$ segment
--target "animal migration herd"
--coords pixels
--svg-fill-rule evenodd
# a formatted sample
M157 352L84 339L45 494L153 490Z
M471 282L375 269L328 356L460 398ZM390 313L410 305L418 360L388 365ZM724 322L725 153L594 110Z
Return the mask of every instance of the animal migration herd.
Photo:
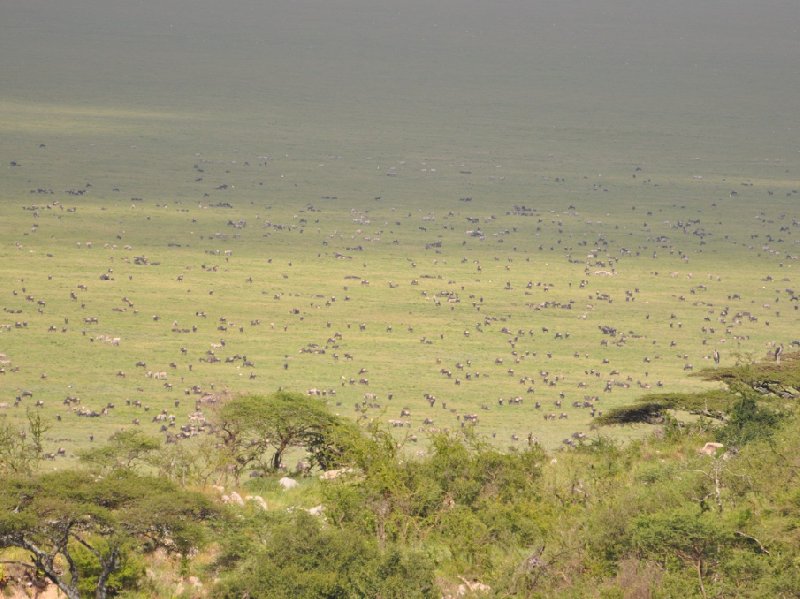
M525 200L501 187L497 176L453 162L444 165L400 160L364 178L384 193L347 199L334 190L311 198L303 188L273 195L264 185L281 167L279 158L238 156L221 159L194 157L179 175L192 192L147 194L106 184L41 185L23 157L7 165L6 198L1 205L0 417L22 420L28 408L41 411L50 424L47 451L53 459L73 459L75 449L125 427L139 427L172 443L210 431L208 408L227 394L285 389L307 393L341 414L380 419L410 446L423 450L426 432L470 427L504 449L539 442L553 449L596 434L593 422L603 411L647 393L695 390L706 384L687 376L693 371L781 352L799 337L797 263L800 222L792 208L799 196L790 183L685 179L669 193L638 166L612 176L542 176L539 193ZM454 179L483 177L480 194L411 199L438 168ZM629 429L613 432L622 437L637 433Z

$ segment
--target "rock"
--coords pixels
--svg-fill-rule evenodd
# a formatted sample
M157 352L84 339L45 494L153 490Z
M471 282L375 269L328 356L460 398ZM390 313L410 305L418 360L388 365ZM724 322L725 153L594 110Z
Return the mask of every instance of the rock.
M253 496L254 495L249 495L245 497L246 501L255 503L257 506L266 511L268 509L266 501L262 497L257 495Z
M319 505L313 507L306 510L310 515L317 516L322 516L324 509L325 509L323 505Z
M337 470L330 470L324 471L318 476L322 480L334 480L347 473L352 472L352 468L344 468Z
M231 503L241 506L244 506L244 501L240 495L236 492L232 492L229 498Z
M285 490L296 488L299 484L297 481L289 477L284 477L279 480L280 486Z
M462 577L458 577L464 582L458 586L457 595L459 597L463 597L475 593L485 593L491 591L491 587L478 581L469 581Z
M699 450L699 453L702 454L711 456L716 455L717 450L723 448L724 446L723 444L715 442L709 442L704 445L704 447Z

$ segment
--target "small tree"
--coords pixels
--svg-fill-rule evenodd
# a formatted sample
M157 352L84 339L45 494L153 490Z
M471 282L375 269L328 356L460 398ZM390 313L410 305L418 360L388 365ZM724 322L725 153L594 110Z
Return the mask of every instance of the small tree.
M109 438L109 442L105 445L80 452L79 459L83 462L101 471L122 470L132 470L141 463L147 460L148 456L161 447L158 439L149 436L138 430L123 430L115 433Z
M31 474L37 462L43 457L43 443L44 435L49 428L44 422L40 414L29 410L27 414L27 428L12 425L4 421L0 421L0 476Z
M228 462L225 455L219 448L219 440L213 436L203 436L196 438L189 442L172 443L161 446L158 451L148 454L147 459L148 464L156 468L159 476L165 478L183 486L192 485L207 486L217 473L224 470Z

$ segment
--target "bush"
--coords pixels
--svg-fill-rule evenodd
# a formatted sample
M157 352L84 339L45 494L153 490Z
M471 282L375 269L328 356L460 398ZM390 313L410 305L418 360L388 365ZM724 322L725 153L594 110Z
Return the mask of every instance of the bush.
M728 420L725 425L717 431L717 440L725 445L739 448L746 444L759 439L766 439L772 436L782 419L782 415L768 408L760 407L757 402L753 391L743 391L740 398L732 407Z
M258 538L249 552L242 552L231 546L226 549L226 572L214 592L216 597L231 597L313 599L327 597L354 598L358 597L417 598L434 597L433 566L427 556L392 545L381 551L375 540L352 528L341 529L325 526L318 519L302 512L291 515L269 516L249 523L258 528L250 531ZM236 555L240 560L231 568L231 555ZM241 539L235 535L227 543L238 543Z
M142 556L127 548L121 552L120 566L110 575L107 588L108 596L115 596L124 590L130 590L137 589L145 573L145 562ZM72 557L76 564L80 575L80 581L78 588L82 595L89 596L94 595L101 572L101 566L97 558L88 549L76 544L72 552ZM108 550L102 539L95 539L94 544L99 545L102 551Z

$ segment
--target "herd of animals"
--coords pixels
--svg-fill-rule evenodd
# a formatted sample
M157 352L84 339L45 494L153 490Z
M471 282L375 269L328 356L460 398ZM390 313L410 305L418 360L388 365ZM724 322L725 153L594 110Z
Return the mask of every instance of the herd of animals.
M2 218L23 225L3 232L0 311L0 417L23 419L26 407L42 411L50 421L48 458L72 457L75 448L100 440L119 428L140 427L172 443L213 431L211 412L224 396L285 388L318 398L334 412L384 421L405 444L423 444L426 433L471 427L501 447L572 445L594 433L593 421L606 410L646 393L679 391L703 385L690 372L769 354L778 360L785 346L795 345L800 317L795 279L800 222L788 209L798 192L788 187L780 200L758 205L742 197L775 198L775 191L747 185L700 204L648 202L646 178L640 202L595 203L607 199L608 186L585 177L572 184L560 176L550 181L567 196L577 188L586 196L579 201L523 201L458 196L425 203L391 202L380 196L353 202L333 195L272 202L268 194L237 190L236 175L269 163L261 157L235 165L200 159L190 168L198 191L196 200L146 199L113 189L32 187L3 202ZM401 176L403 170L391 166L384 175ZM8 168L19 172L25 162L14 162ZM745 226L733 209L749 216Z

